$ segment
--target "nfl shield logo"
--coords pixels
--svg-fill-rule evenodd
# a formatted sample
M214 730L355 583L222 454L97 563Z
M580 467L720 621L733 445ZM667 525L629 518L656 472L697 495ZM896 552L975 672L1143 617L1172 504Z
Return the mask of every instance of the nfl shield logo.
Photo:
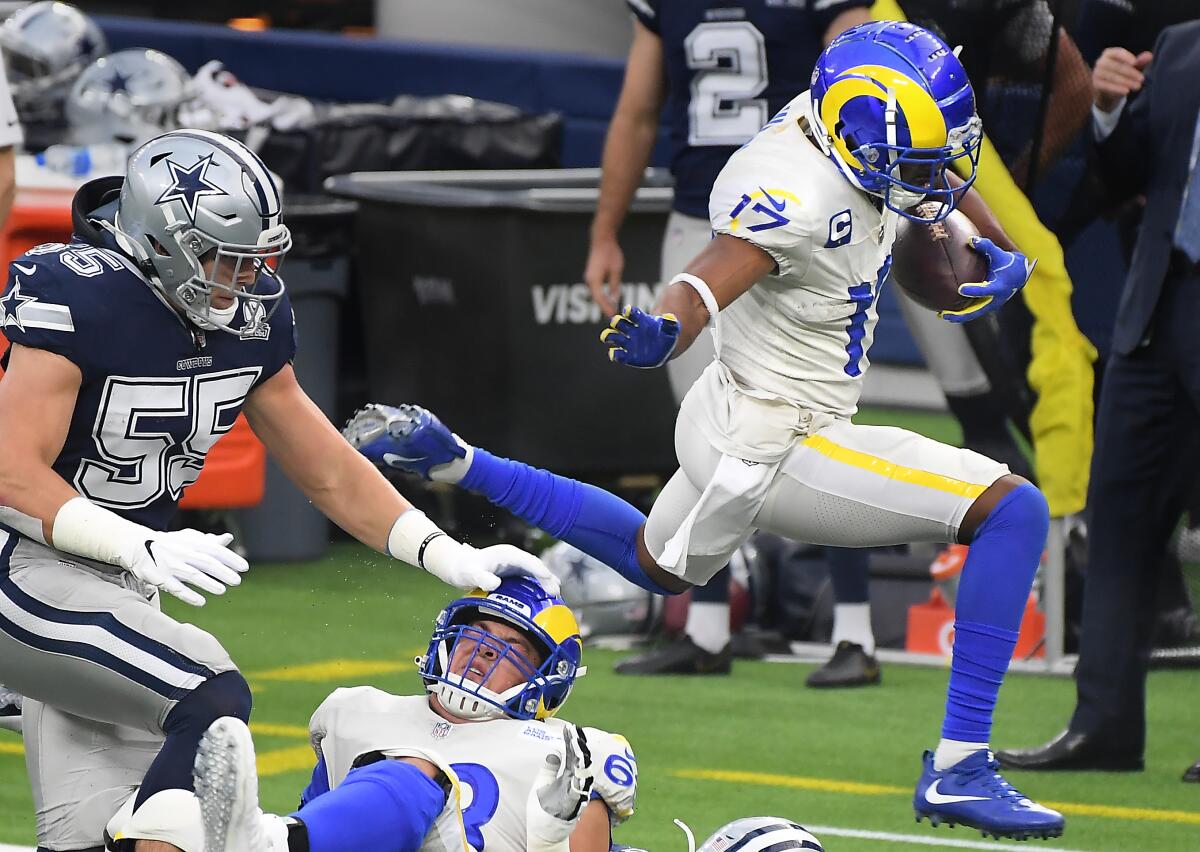
M439 721L434 726L431 732L431 736L435 739L444 739L451 733L451 724L446 721Z

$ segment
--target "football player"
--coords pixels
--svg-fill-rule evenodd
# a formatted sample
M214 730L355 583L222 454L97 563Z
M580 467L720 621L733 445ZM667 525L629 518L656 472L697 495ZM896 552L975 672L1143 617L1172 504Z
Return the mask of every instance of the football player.
M298 811L287 817L259 812L253 747L248 728L237 719L219 719L205 735L196 760L196 797L183 793L175 810L113 832L114 836L157 838L187 852L378 852L421 849L425 852L459 852L467 848L500 852L609 852L611 827L631 817L636 801L637 763L627 740L594 728L581 729L556 718L583 668L579 627L569 607L528 578L507 579L491 594L478 590L449 604L439 615L426 654L417 661L425 689L421 695L396 696L371 687L342 688L331 694L311 717L310 731L317 762Z
M681 406L675 437L680 468L657 498L648 518L608 492L469 447L421 408L371 408L353 418L345 433L368 457L471 489L597 558L651 591L669 595L706 582L756 528L815 544L862 547L918 541L970 543L957 600L954 648L942 735L935 751L926 752L913 800L917 815L1011 837L1058 836L1063 816L1023 797L999 774L988 744L997 694L1011 657L1048 528L1047 502L1034 486L992 459L899 429L852 424L876 320L876 299L887 276L897 222L919 204L936 221L960 206L986 236L972 243L989 261L987 280L960 287L969 305L942 318L962 323L997 309L1025 284L1032 266L1010 243L981 199L970 191L983 134L970 84L956 55L933 34L908 23L871 23L846 30L819 58L810 89L793 100L728 161L713 189L709 209L714 238L665 289L655 314L631 308L614 317L602 336L613 362L639 368L659 368L711 325L717 357L693 386ZM607 401L613 418L637 415L619 400Z
M240 581L248 563L229 548L232 536L168 529L181 495L200 474L207 453L243 409L259 439L316 506L362 542L460 587L495 589L503 571L524 570L554 582L537 559L512 547L477 550L453 540L404 500L372 466L352 450L301 389L291 364L295 349L292 309L278 267L292 243L275 182L257 156L242 144L218 134L181 129L149 141L129 158L126 174L85 184L73 199L74 241L37 246L13 262L0 307L0 326L10 340L0 400L0 683L23 695L26 745L43 849L84 849L99 842L105 820L119 802L96 800L94 791L141 785L137 805L166 790L191 788L191 765L200 736L217 717L249 718L252 697L246 682L216 638L159 611L161 591L196 606ZM111 765L102 763L105 739L140 743L140 758Z
M621 92L605 141L600 189L584 278L606 317L617 312L624 258L617 235L654 144L661 118L668 131L675 195L662 243L660 281L670 281L711 239L708 202L715 180L728 158L799 92L807 87L817 53L844 29L870 20L870 0L825 0L819 3L784 3L769 0L626 0L634 18L634 33ZM1006 461L1019 473L1029 469L1010 434L986 375L961 328L945 324L902 295L896 300L913 338L963 430L964 445ZM808 676L809 686L838 687L881 682L870 617L868 551L826 548L834 589L833 658ZM684 633L678 640L619 662L616 671L643 674L663 672L726 673L730 670L728 576L728 572L693 592ZM665 365L677 404L714 357L712 335L706 328L688 348Z

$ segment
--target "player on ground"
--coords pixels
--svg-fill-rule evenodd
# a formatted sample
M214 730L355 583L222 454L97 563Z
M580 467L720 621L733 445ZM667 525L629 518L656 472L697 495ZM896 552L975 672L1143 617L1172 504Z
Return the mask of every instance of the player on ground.
M372 466L350 449L298 384L291 365L295 347L292 310L277 266L291 245L277 186L257 156L238 142L213 133L180 130L156 138L131 155L125 176L99 179L83 186L73 200L74 243L40 245L14 261L0 308L0 326L11 341L0 397L0 682L24 696L25 741L43 849L84 849L99 842L105 820L121 801L94 800L95 790L140 785L138 805L172 788L191 789L191 765L201 734L220 716L249 717L249 686L215 638L158 610L162 590L194 606L238 583L248 563L229 548L231 536L167 530L182 493L200 474L206 454L244 408L254 431L290 477L328 517L368 545L461 587L496 588L500 571L525 570L550 578L536 558L512 548L477 550L451 539L405 501ZM89 765L105 738L141 744L141 758L115 766Z
M971 543L957 602L954 652L941 742L925 759L913 802L918 815L1014 837L1059 835L1062 815L1027 800L1000 776L988 745L997 693L1010 659L1048 528L1047 502L1035 487L988 458L901 430L852 424L876 319L875 301L888 272L897 219L925 199L944 217L958 204L989 237L973 243L990 261L987 281L961 287L972 304L946 319L961 323L996 309L1025 284L1031 266L1006 239L980 198L969 192L982 134L970 84L955 54L935 36L909 23L875 23L852 28L833 41L818 60L811 89L795 99L730 159L716 182L709 206L715 238L666 289L655 315L631 308L615 318L603 335L613 361L641 368L659 367L689 344L711 322L718 356L684 399L675 435L680 468L657 498L649 517L604 491L468 447L424 410L371 408L352 419L345 434L370 457L469 488L597 558L651 591L671 594L706 582L756 528L819 545L870 546L922 541ZM613 417L636 416L635 406L608 401ZM949 166L964 170L965 181L951 177Z
M425 656L419 662L425 693L400 697L367 686L335 690L313 714L309 728L318 760L300 809L288 818L259 812L253 748L248 729L237 719L219 719L205 735L196 762L196 795L170 813L158 813L158 824L137 818L114 835L157 838L187 852L350 852L421 849L425 852L460 852L466 848L504 852L546 851L608 852L611 827L633 815L638 768L626 740L593 728L581 729L555 718L583 670L578 625L570 609L530 579L505 579L492 594L480 590L450 603L439 616Z

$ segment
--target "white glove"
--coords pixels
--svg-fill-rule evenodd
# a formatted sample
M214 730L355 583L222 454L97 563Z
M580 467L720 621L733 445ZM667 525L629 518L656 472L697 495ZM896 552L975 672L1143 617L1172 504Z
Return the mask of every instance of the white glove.
M204 606L204 596L182 585L186 583L213 594L222 594L227 586L240 585L240 574L248 570L248 562L227 547L232 540L232 534L212 535L189 529L173 532L159 532L128 520L79 496L67 501L58 511L53 522L53 546L62 551L124 568L144 583L154 586L193 606Z
M233 540L232 534L213 535L189 529L179 531L163 533L154 532L139 548L135 548L120 564L141 581L158 588L193 606L203 606L206 598L183 584L186 583L211 594L219 595L224 593L227 586L240 585L241 574L249 569L247 561L227 547Z
M591 754L584 730L573 724L563 727L564 757L560 758L557 753L549 753L528 797L526 810L527 852L565 852L569 847L569 838L588 804L594 779Z
M490 592L498 587L502 577L525 575L532 577L550 594L557 595L560 589L559 581L537 557L509 544L501 544L479 549L457 541L441 530L420 511L411 508L399 517L390 531L387 547L389 555L422 568L451 586L468 590L479 588Z
M637 762L629 742L624 737L588 726L585 731L595 767L594 791L602 798L610 813L610 823L615 827L632 817L635 809L638 772Z

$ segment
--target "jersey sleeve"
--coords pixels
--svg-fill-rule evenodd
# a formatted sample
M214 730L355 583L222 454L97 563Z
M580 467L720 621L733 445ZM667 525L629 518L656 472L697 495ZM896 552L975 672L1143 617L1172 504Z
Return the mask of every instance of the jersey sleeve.
M63 272L25 255L9 264L9 272L3 295L0 299L0 320L4 334L12 343L53 352L67 358L85 371L85 348L81 345L69 294L70 288L62 278Z
M635 812L638 773L637 761L629 741L620 735L607 732L597 728L585 727L584 730L595 766L593 796L603 800L609 811L611 824L615 826L628 820Z
M761 248L775 260L779 277L794 273L802 275L810 262L812 247L812 230L805 214L804 201L797 187L797 182L781 168L774 168L770 159L755 158L752 146L736 152L719 175L711 193L709 206L710 222L714 234L725 234L746 240Z
M652 32L656 34L660 33L658 17L658 9L660 0L626 0L627 5L636 19Z
M818 29L817 36L822 37L829 26L838 16L849 10L859 8L868 8L873 5L874 0L826 0L826 2L817 2L810 4L811 12L815 24Z

